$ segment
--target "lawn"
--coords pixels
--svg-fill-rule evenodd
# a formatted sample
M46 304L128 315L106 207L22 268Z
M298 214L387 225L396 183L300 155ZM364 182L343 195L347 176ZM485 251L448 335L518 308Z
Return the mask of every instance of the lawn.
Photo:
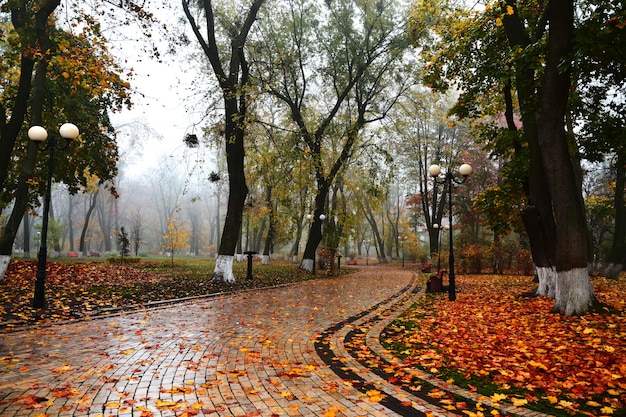
M111 313L123 308L129 308L161 301L258 288L262 288L319 278L329 277L323 270L314 275L300 269L293 263L273 261L271 265L262 265L258 260L253 263L252 280L247 280L247 262L234 263L233 270L236 280L235 284L218 283L212 280L213 260L193 258L180 258L172 265L170 260L156 261L143 261L131 266L89 261L56 261L47 263L46 290L47 309L37 310L31 307L37 264L36 260L13 260L10 264L0 291L0 327L14 327L36 323L40 324Z

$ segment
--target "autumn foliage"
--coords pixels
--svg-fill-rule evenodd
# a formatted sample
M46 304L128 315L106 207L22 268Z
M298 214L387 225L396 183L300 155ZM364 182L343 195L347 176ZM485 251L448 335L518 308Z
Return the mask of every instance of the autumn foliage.
M521 406L562 410L565 415L576 414L597 416L604 415L624 415L626 404L626 324L624 291L626 287L625 279L614 281L598 278L594 280L595 293L605 307L581 317L565 317L550 312L553 301L543 297L529 298L522 295L533 288L529 277L477 276L462 276L457 279L459 291L457 301L451 303L443 296L433 295L424 298L384 332L384 343L403 359L403 367L417 367L475 391L482 392L493 400L509 402Z

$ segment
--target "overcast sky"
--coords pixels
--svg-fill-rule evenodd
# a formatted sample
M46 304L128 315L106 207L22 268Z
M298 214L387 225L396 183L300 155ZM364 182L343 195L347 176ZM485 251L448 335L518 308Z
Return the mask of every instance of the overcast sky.
M161 45L163 63L152 58L138 48L138 42L126 39L121 35L117 35L113 41L112 53L120 58L125 70L133 68L135 76L130 80L133 93L132 98L134 105L131 111L125 109L120 113L110 114L113 125L119 132L119 145L125 171L135 174L148 169L154 169L164 157L170 156L181 159L186 150L183 143L184 136L188 133L199 133L199 128L193 125L199 121L199 117L191 114L190 110L193 106L193 98L194 82L197 82L196 75L185 71L199 67L194 63L187 62L184 56L174 57L165 53L167 45ZM175 20L173 12L164 14L162 10L157 14L170 28L174 25L180 26L180 22ZM118 29L131 31L127 38L137 37L130 27Z

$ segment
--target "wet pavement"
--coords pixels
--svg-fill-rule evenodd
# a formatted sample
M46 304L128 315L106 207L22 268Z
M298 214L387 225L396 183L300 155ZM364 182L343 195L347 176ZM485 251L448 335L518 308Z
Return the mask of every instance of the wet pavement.
M440 400L412 392L392 383L384 371L359 358L358 350L366 345L369 352L391 363L395 361L380 345L378 336L384 327L420 296L421 277L410 271L375 266L352 275L270 289L209 297L111 316L49 326L2 332L0 344L0 413L1 417L24 416L185 416L199 415L222 416L453 416ZM443 391L453 391L474 403L483 401L472 394L438 381L427 374L416 371L415 375ZM510 407L496 412L538 417L542 414ZM486 400L485 416L493 411Z

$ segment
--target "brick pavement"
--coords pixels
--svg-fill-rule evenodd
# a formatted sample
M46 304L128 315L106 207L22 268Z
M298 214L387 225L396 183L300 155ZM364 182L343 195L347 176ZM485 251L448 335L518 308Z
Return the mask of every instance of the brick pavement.
M389 382L357 359L346 337L362 325L369 348L382 358L393 361L377 341L381 329L417 297L418 280L410 271L378 267L362 269L358 274L331 280L314 281L267 290L226 295L188 301L159 308L123 313L115 316L2 333L0 344L0 415L4 417L43 416L180 416L199 415L222 416L334 416L454 415L435 402L430 402ZM520 409L501 410L528 416L539 414ZM380 391L383 401L373 397Z

